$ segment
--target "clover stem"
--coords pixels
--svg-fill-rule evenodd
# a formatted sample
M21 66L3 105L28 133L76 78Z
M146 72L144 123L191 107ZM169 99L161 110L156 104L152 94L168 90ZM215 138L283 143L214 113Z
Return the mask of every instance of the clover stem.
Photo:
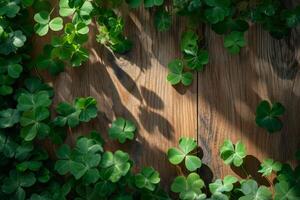
M178 174L183 176L184 174L182 171L181 167L177 165L176 166L176 170Z
M273 195L274 193L274 186L270 179L266 176L265 177L267 181L270 185L272 193Z
M69 130L71 137L73 136L73 132L71 127L69 125Z
M40 80L42 80L42 78L39 72L35 66L34 69L36 73Z

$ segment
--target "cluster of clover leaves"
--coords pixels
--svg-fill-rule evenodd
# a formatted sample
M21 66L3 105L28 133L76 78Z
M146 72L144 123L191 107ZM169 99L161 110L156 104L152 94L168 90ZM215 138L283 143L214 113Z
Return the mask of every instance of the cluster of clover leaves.
M71 102L60 102L55 107L56 114L52 113L54 92L52 88L37 77L32 76L32 69L47 69L52 75L56 75L64 70L65 65L78 67L88 60L90 52L84 47L92 22L98 31L96 39L101 44L117 53L125 53L133 46L132 42L124 36L124 22L117 8L126 5L133 9L143 4L145 8L155 10L154 24L159 31L168 31L172 24L172 16L176 14L187 17L192 25L183 33L180 46L183 56L170 62L169 66L170 72L167 78L171 84L191 85L193 78L192 72L202 70L208 62L208 51L201 48L200 40L196 32L196 26L206 24L219 34L225 34L224 45L231 53L238 53L241 47L245 46L244 32L248 29L248 23L253 22L260 24L275 37L279 38L284 36L299 23L299 8L287 9L278 1L264 0L258 1L202 0L174 0L171 7L163 0L60 0L56 1L38 0L0 0L0 175L0 199L15 200L62 200L66 199L85 200L101 199L118 200L133 200L137 199L154 200L172 199L159 185L160 177L157 171L151 167L145 167L136 173L132 169L134 164L127 153L120 150L113 152L104 150L105 143L98 132L94 131L85 136L78 137L73 145L64 144L67 135L72 133L72 128L96 119L98 112L96 99L89 97L80 97ZM243 181L229 175L210 184L206 184L195 171L201 168L202 162L195 151L197 144L192 138L182 138L179 142L179 148L171 148L168 152L168 158L172 164L179 165L183 162L190 174L186 177L182 175L176 178L170 187L172 191L179 194L179 198L187 200L206 199L271 199L290 200L299 199L300 174L299 167L293 169L288 165L268 159L263 162L259 171L264 177L269 177L271 173L276 173L275 184L270 190L264 186L260 186L249 176ZM270 132L276 132L282 128L282 123L279 118L284 112L284 107L278 103L271 104L264 101L257 108L256 123ZM136 127L131 121L118 117L108 130L108 138L124 143L134 138ZM234 145L229 141L225 141L220 154L226 164L242 167L246 154L244 145L239 142ZM32 58L30 54L32 49L31 38L33 34L44 36L51 30L59 33L54 35L37 58ZM56 145L56 151L51 153L46 150L48 145Z
M171 191L179 194L179 199L186 200L237 200L295 200L300 198L300 164L294 169L288 164L283 164L272 159L266 159L262 162L258 171L269 183L270 187L265 186L258 183L255 178L250 175L246 170L244 161L247 155L245 145L239 141L234 145L231 140L225 140L220 149L220 156L225 164L240 168L245 174L246 179L240 179L232 175L228 175L221 179L216 179L214 182L206 184L196 171L202 167L201 159L197 155L197 143L194 139L184 137L179 140L179 148L175 147L169 149L167 155L170 162L175 165L179 165L179 167L186 167L189 175L182 174L174 179L171 186ZM296 156L299 162L299 152Z

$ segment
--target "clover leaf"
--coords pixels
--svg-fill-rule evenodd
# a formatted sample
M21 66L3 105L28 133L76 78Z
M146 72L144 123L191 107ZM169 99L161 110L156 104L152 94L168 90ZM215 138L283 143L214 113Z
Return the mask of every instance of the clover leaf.
M272 105L267 101L263 101L257 106L256 111L256 124L261 127L266 129L269 133L273 133L281 130L283 126L283 125L279 117L284 114L285 110L284 106L280 103L273 103Z
M7 128L11 127L17 123L18 123L20 118L20 114L18 110L17 109L13 109L9 108L8 109L0 111L0 128Z
M164 0L144 0L144 5L147 9L148 8L156 6L161 6L164 2Z
M6 157L9 158L11 158L15 156L16 150L18 146L18 145L12 138L7 136L0 131L0 153Z
M198 174L194 173L190 173L187 177L181 176L176 177L172 183L171 187L171 191L177 193L179 193L180 199L191 200L199 200L206 199L206 196L201 190L205 185L203 181Z
M231 1L229 0L207 0L203 1L209 6L209 8L205 10L204 14L208 22L212 24L215 24L219 22L224 20L226 16L228 16L230 13L230 7Z
M187 66L192 69L200 71L201 70L203 70L205 64L206 65L208 63L209 59L208 51L199 49L195 50L191 50L191 51L186 50L184 54L184 58L187 63Z
M300 198L300 190L299 192L300 183L296 184L295 185L287 181L281 181L275 184L275 200L295 200Z
M13 18L19 13L20 9L19 2L21 1L13 0L7 0L2 2L1 1L0 8L0 16L4 16L4 15L10 18Z
M142 4L143 0L126 0L127 4L132 8L137 8L138 7Z
M193 74L190 72L184 72L184 68L183 63L182 61L178 59L175 59L171 61L168 66L170 72L169 73L167 77L167 80L173 85L175 85L181 82L183 85L187 86L191 84L193 80Z
M181 51L184 53L198 50L198 39L199 41L198 35L193 31L189 30L185 32L184 31L181 37L180 46Z
M56 109L56 111L59 115L54 120L54 124L61 127L67 125L72 128L78 125L80 121L79 120L80 110L76 110L71 104L64 102L60 102L62 103L59 103Z
M214 182L209 184L209 189L212 194L216 196L216 195L223 196L224 191L225 192L229 192L232 191L234 187L233 184L237 182L239 180L235 177L230 175L228 175L224 177L223 181L220 179L218 179ZM225 198L228 196L224 195L226 196Z
M75 99L74 104L75 105L72 105L66 102L63 102L59 103L56 109L58 115L53 121L55 125L62 127L67 125L72 128L77 126L78 124L79 126L79 122L87 122L96 117L97 115L97 110L98 112L96 105L97 103L95 99L91 97L87 97L85 98L79 98Z
M24 35L22 31L18 30L14 31L12 31L8 33L6 39L3 41L1 41L0 51L0 55L1 54L7 55L11 53L15 53L19 48L23 47L26 41L27 40L25 35Z
M24 200L25 200L26 194L24 188L26 188L30 187L35 184L36 180L36 179L33 173L21 173L14 170L11 170L9 173L9 177L5 178L2 187L2 191L7 194L12 194L14 195L13 199Z
M275 200L280 200L299 199L300 197L300 193L299 189L300 185L300 168L296 167L294 171L290 165L286 164L283 164L281 169L277 174L277 182L275 185Z
M74 103L75 107L76 110L80 111L79 120L85 122L87 122L96 117L97 117L97 114L98 110L96 104L97 106L97 102L94 98L90 97L85 97L87 98L76 98Z
M246 157L246 149L244 144L239 141L234 145L233 144L230 140L225 140L222 146L221 145L220 155L223 160L225 164L232 164L237 167L241 166L243 163L243 158Z
M50 106L52 102L50 98L49 93L46 91L43 90L36 93L21 93L19 97L18 98L18 102L17 109L21 111L28 111L36 109L40 107L46 108Z
M157 11L155 15L154 23L156 28L157 28L157 30L162 32L165 31L169 30L172 24L172 20L171 16L168 11L162 10L161 9Z
M114 183L120 180L120 178L126 175L129 171L131 167L131 165L129 161L129 155L121 150L118 150L114 153L108 151L104 153L100 164L101 170L100 168L100 173L104 176L105 180L109 180Z
M51 20L50 17L50 13L46 11L42 11L40 12L35 14L34 17L35 22L37 22L37 23L34 27L35 32L40 36L43 36L47 34L49 30L49 28L54 31L59 31L63 29L63 19L60 17L56 17Z
M70 172L75 178L77 180L82 178L82 180L85 184L89 184L94 183L101 177L97 168L101 160L101 153L103 150L101 145L95 140L84 137L77 139L76 146L72 151L69 146L64 144L59 148L57 152L57 156L59 160L55 164L55 169L59 174L64 175Z
M110 128L109 129L109 137L113 139L119 139L117 140L121 143L124 143L127 139L131 140L134 138L134 134L136 129L135 125L130 121L123 118L117 118L112 124Z
M232 32L225 36L224 41L224 45L228 50L231 54L236 54L240 52L240 49L246 45L246 41L244 37L244 33L243 32L233 31Z
M151 191L154 191L156 187L156 186L160 181L159 173L156 171L151 167L146 167L142 169L142 171L135 176L135 185L139 188L145 188Z
M38 135L42 137L47 136L50 131L50 127L45 123L43 121L48 118L50 114L48 109L41 107L40 107L33 110L30 110L23 113L20 119L20 123L22 127L21 131L21 135L24 140L26 141L30 141L32 140Z
M190 154L192 151L196 149L197 145L196 141L194 139L190 138L182 137L179 141L179 149L177 148L170 148L167 153L168 158L171 163L175 165L180 164L184 159L186 168L190 171L194 171L199 168L200 168L202 164L201 160L197 156L191 155Z
M239 200L272 200L272 194L270 190L265 186L262 186L258 187L257 182L251 179L244 181L241 183L241 187L240 191L245 195L241 197L240 196Z
M282 164L273 160L274 159L265 159L261 165L261 169L258 172L262 173L263 176L267 176L271 175L272 171L277 172L281 170Z

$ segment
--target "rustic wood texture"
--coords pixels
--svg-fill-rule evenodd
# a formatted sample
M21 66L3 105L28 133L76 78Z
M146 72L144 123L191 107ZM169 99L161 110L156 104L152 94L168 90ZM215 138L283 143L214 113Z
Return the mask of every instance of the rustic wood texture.
M132 51L125 55L116 55L96 42L97 28L92 24L89 35L89 41L86 46L90 52L90 61L79 68L67 67L65 72L54 78L44 75L53 86L55 91L54 106L61 101L70 101L79 96L91 96L97 99L100 112L99 117L91 123L84 124L72 131L67 142L73 144L77 135L87 134L91 130L97 129L106 140L108 148L112 150L120 148L130 153L138 169L146 165L151 165L161 173L163 183L170 183L176 174L176 169L166 160L166 150L172 146L177 146L178 140L182 135L197 138L203 155L203 160L206 166L200 170L205 178L214 178L236 173L243 176L241 172L224 165L219 156L219 148L226 138L236 141L241 140L245 143L249 154L254 155L247 158L247 167L254 172L259 164L258 160L268 157L293 163L293 155L300 147L298 113L300 113L300 78L299 72L300 48L299 30L294 31L290 38L278 41L272 38L258 27L251 27L247 35L248 45L241 51L240 55L231 56L223 47L223 38L208 29L199 30L199 34L203 34L210 53L210 63L203 72L198 73L192 86L187 88L181 87L172 87L166 80L168 62L172 59L180 56L179 43L181 34L185 28L186 22L176 18L170 31L165 33L158 33L153 26L153 14L143 8L130 13L123 11L126 21L126 35L135 43ZM271 135L264 130L256 126L254 121L256 105L263 99L282 102L286 108L286 113L283 118L284 128L281 132ZM107 133L110 123L117 117L123 117L134 121L138 128L136 140L120 146L117 142L108 141ZM36 55L40 52L43 45L49 42L50 37L34 38Z
M240 139L246 145L249 156L246 160L246 167L251 171L255 171L259 165L259 160L261 161L265 158L272 158L281 161L293 162L296 150L300 148L300 137L299 133L300 127L298 115L300 111L300 79L299 72L300 48L299 31L295 30L289 38L280 40L273 39L270 35L259 27L252 26L246 36L248 43L247 47L242 49L240 55L230 55L223 46L223 41L222 37L217 35L210 30L206 30L206 37L210 58L210 62L204 73L198 73L198 121L199 129L198 136L199 146L202 147L204 154L204 162L208 164L213 172L215 177L221 177L227 174L233 174L235 172L243 176L243 173L224 165L219 156L219 149L225 139L230 139L235 142ZM256 107L261 100L268 100L272 102L280 101L286 108L286 113L283 118L284 126L283 130L277 133L271 134L255 125L255 113Z
M91 123L84 124L77 129L72 131L74 136L68 138L68 143L74 143L75 137L79 135L85 134L94 129L99 131L106 140L108 148L114 150L119 148L130 153L138 169L144 166L152 166L160 172L164 183L169 183L176 174L176 168L167 161L166 153L167 149L178 144L178 140L182 136L197 137L197 86L196 82L188 89L180 88L174 89L166 80L168 70L166 66L171 59L181 56L178 43L184 27L184 22L176 18L170 31L166 33L158 33L152 23L153 13L142 9L129 13L124 12L126 23L126 35L134 42L134 47L128 54L120 56L113 53L96 42L97 29L93 24L90 30L87 47L90 53L90 61L77 69L69 67L54 80L47 79L53 83L55 94L54 105L62 101L71 101L75 98L81 96L91 96L97 99L100 112L99 117ZM107 134L110 123L117 117L122 117L134 121L138 128L135 141L120 145L116 142L112 142L108 139ZM39 38L35 43L45 43L46 38Z

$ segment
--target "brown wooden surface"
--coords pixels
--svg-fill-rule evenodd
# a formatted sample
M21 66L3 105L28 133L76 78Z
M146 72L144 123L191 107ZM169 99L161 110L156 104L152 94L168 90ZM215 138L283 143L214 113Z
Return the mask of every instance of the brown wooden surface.
M248 152L257 158L251 157L247 158L250 168L257 167L258 163L256 158L260 160L269 157L282 161L293 162L293 155L300 146L300 139L299 135L300 125L298 116L300 112L300 78L298 73L300 56L300 41L299 32L295 31L289 39L278 41L272 38L258 27L252 27L247 35L248 46L242 50L240 55L230 56L223 46L223 39L209 30L203 29L210 55L210 63L203 72L196 75L192 86L187 88L179 87L174 88L166 82L167 68L167 63L172 59L180 56L179 44L180 36L185 27L186 23L176 18L170 31L165 33L158 33L153 26L153 14L142 9L129 14L125 12L126 20L126 35L135 43L132 51L124 56L114 55L95 41L96 27L91 28L87 47L91 53L89 62L77 69L69 67L56 78L48 79L53 84L55 91L55 105L61 101L70 101L79 96L91 96L97 99L100 113L98 118L91 123L85 124L73 131L74 135L68 138L68 142L73 143L76 136L87 133L91 130L96 129L106 138L108 148L113 150L119 148L128 151L137 165L138 169L146 165L151 165L160 172L164 183L169 183L176 174L175 168L168 163L166 157L166 151L169 147L177 145L178 139L182 136L196 137L204 155L203 160L208 167L202 168L203 176L212 178L221 177L229 173L239 172L224 165L219 157L219 148L225 138L229 138L235 142L240 139L246 144ZM286 108L286 113L284 117L284 129L279 133L271 135L255 125L254 117L256 105L263 99L282 102ZM110 124L117 117L123 117L133 121L139 126L135 141L120 145L107 139L107 130ZM42 44L49 42L48 38L39 38L34 41L36 45L36 52L40 51Z

